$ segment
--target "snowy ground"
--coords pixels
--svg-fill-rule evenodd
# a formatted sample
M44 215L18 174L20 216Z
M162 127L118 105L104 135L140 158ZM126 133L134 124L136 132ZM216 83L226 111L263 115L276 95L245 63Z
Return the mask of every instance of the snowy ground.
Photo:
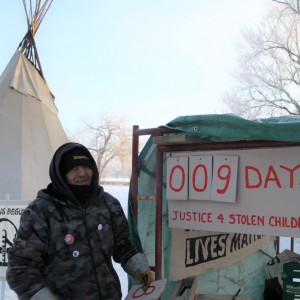
M104 186L105 190L110 193L120 201L125 213L127 214L128 189L128 186L116 186L108 185ZM121 284L123 296L123 300L127 294L128 287L128 283L127 276L119 264L114 264L116 270L119 276ZM17 300L17 296L14 292L10 290L6 282L2 282L1 289L1 296L0 300ZM290 238L281 238L280 248L280 252L286 249L290 249ZM295 238L294 252L300 253L300 240Z

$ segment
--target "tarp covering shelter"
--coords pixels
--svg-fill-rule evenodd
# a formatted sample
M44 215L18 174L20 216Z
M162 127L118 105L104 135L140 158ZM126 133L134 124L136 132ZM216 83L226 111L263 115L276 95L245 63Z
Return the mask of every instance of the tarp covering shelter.
M20 49L15 52L2 74L0 78L0 159L1 170L0 179L0 200L33 200L38 190L46 186L49 181L49 164L55 149L68 140L59 119L57 109L54 103L54 97L47 84L43 76L34 41L34 35L43 17L47 10L47 6L40 6L39 2L34 12L30 11L33 7L31 3L26 13L28 20L28 31L20 45ZM23 1L25 8L27 8L25 0Z
M213 115L206 115L184 116L177 118L168 123L165 127L182 131L191 135L195 135L206 141L218 142L239 141L243 140L247 141L260 140L281 141L290 142L300 142L300 133L299 129L300 123L300 116L288 116L274 117L265 119L247 120L237 116L229 114Z
M250 121L234 115L227 114L215 115L217 114L207 115L181 116L158 128L174 129L179 133L169 133L164 135L184 135L198 138L203 143L219 143L249 141L274 141L292 143L300 143L300 116L288 116L260 119ZM232 295L241 289L241 295L248 296L252 299L259 300L263 299L263 293L266 276L266 264L272 257L277 256L273 241L269 241L263 246L240 260L225 267L217 269L210 269L196 276L197 288L196 293L207 294ZM134 240L137 246L143 249L149 261L150 265L155 266L155 231L156 205L155 201L149 201L146 197L138 202L137 218L138 222L136 229L131 209L128 213ZM155 136L151 136L138 156L138 195L155 195L156 187L156 150L157 146L153 141ZM168 278L172 277L170 273L171 259L172 232L168 225L168 202L166 198L166 192L165 185L163 185L162 198L162 278ZM171 299L178 282L169 280L162 299ZM166 182L166 156L163 158L163 182ZM129 199L130 204L132 195L130 190Z

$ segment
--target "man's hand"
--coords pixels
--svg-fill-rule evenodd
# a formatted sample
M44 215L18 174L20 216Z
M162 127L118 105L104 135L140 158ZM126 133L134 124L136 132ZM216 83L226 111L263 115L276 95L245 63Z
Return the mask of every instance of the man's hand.
M143 285L143 289L146 290L149 286L152 281L154 281L154 276L153 276L148 263L146 256L142 253L137 253L134 255L128 260L123 268L125 271L127 273L135 279L137 283L139 283Z
M137 281L141 284L143 284L143 290L147 290L147 289L152 281L154 281L154 278L150 269L147 270L138 274L137 275Z

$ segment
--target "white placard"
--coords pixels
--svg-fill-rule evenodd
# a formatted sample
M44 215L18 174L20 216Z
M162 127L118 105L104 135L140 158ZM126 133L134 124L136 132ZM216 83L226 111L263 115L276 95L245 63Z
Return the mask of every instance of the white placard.
M0 248L1 246L0 265L0 279L6 279L6 269L8 265L8 261L7 254L13 243L13 240L16 236L17 230L19 226L20 220L21 215L28 203L24 201L0 201L0 223L1 239L1 243Z
M219 232L190 230L176 229L172 229L170 267L169 280L175 281L205 273L210 269L220 269L226 267L239 261L253 253L269 243L275 240L273 237L252 234L230 233Z
M209 200L211 195L212 173L212 156L190 156L189 159L189 200Z
M167 199L175 200L180 199L187 199L188 195L188 157L169 157L167 160Z
M236 198L237 175L238 165L238 156L227 156L215 155L213 163L213 179L211 193L211 200L227 202L235 202Z
M141 284L139 285L134 285L130 290L128 294L125 299L126 300L154 300L158 299L161 295L165 287L167 280L165 279L161 279L163 280L159 280L151 282L149 287L148 287L146 291L144 291Z
M300 202L300 147L281 147L279 148L265 148L204 151L184 152L172 152L173 157L178 156L190 157L195 156L213 156L213 164L216 157L220 156L229 157L233 156L238 157L238 166L236 182L236 202L213 201L209 200L198 201L186 199L168 200L168 219L170 228L203 230L208 231L232 232L278 236L300 237L300 212L299 208Z

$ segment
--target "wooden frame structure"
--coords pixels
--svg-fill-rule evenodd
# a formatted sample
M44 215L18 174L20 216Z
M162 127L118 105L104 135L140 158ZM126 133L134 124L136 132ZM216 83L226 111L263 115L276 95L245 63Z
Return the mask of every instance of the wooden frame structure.
M250 141L220 142L204 142L194 137L189 139L188 136L179 130L164 128L139 129L138 125L133 125L132 152L132 185L131 194L133 213L136 225L138 221L138 200L144 198L139 195L138 186L139 171L143 168L143 162L138 160L139 150L139 136L152 135L156 146L156 152L157 156L156 165L156 188L155 199L156 203L155 238L155 266L151 267L155 274L156 281L162 278L162 205L163 201L162 197L163 179L163 154L167 152L184 151L212 150L239 149L278 147L296 146L300 146L300 142L267 141L268 140ZM294 238L291 238L290 246L290 250L294 251ZM276 250L279 253L280 238L278 236ZM175 136L169 134L176 134L176 139Z

